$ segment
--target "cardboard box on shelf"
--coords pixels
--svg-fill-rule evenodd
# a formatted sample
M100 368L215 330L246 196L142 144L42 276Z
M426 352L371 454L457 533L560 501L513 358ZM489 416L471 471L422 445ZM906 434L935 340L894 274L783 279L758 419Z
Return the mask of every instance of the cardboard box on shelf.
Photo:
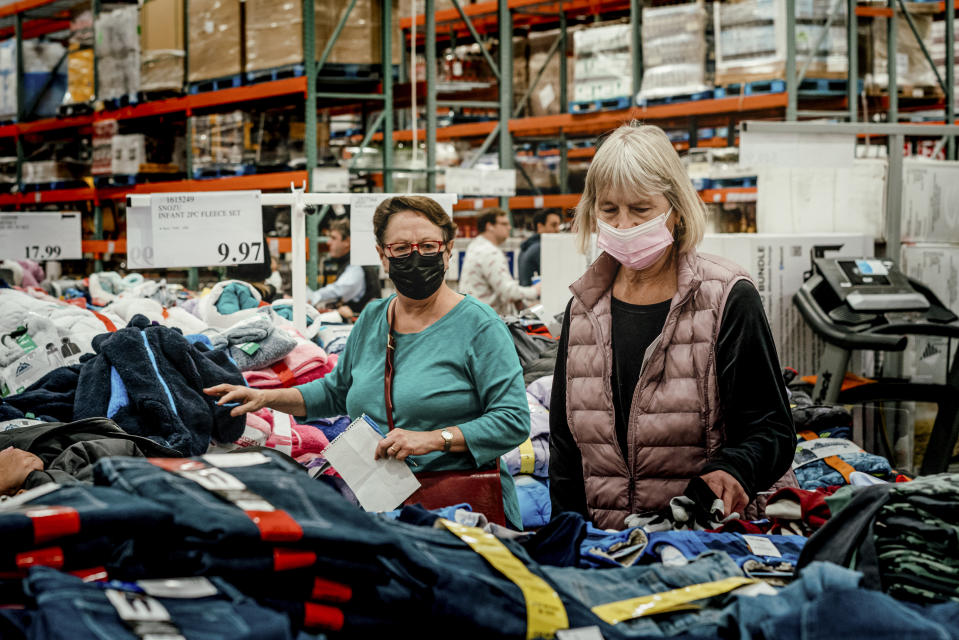
M924 53L909 24L902 13L897 11L896 78L898 88L910 90L927 87L935 91L937 84L935 74L925 57ZM887 20L877 19L868 22L869 44L866 48L867 56L867 69L871 72L866 74L865 81L867 89L872 92L888 91L888 51ZM910 12L912 19L923 41L929 42L932 30L932 15L917 14Z
M95 48L98 76L98 93L97 98L102 100L123 98L129 96L135 96L140 90L140 70L139 9L135 4L116 8L98 15L95 24L96 33Z
M303 48L302 44L303 14L302 2L285 0L246 0L245 38L246 50L245 71L253 71L284 66L303 62Z
M25 184L43 184L73 180L74 177L67 164L54 160L26 162L22 163L22 182Z
M147 162L146 139L144 134L128 134L124 135L114 135L111 142L112 158L111 172L115 175L134 175L140 173L140 166Z
M579 102L624 97L633 97L631 74L632 65L631 44L632 27L629 23L618 23L594 25L577 31L573 34L574 48L574 90L572 100Z
M241 45L241 4L239 0L190 0L188 6L189 12L188 25L189 33L188 82L195 82L236 75L242 72Z
M183 0L148 0L141 6L140 15L141 74L141 91L174 91L181 90L184 83L185 61L183 11Z
M930 160L907 158L904 162L901 233L903 241L912 242L959 242L959 162L939 162Z
M701 2L658 7L647 7L643 9L643 79L640 100L702 92L712 87L712 74L707 72L707 40L706 36L707 14Z
M327 62L349 64L379 64L382 59L381 50L382 46L381 29L382 21L381 0L358 0L350 14L348 21L334 45ZM316 59L320 58L350 0L317 0L315 9ZM397 0L393 0L391 32L396 35L391 38L392 46L392 64L400 64L402 40L399 36L399 13Z
M93 80L94 72L94 49L83 49L69 52L67 73L68 74L67 91L64 97L64 104L88 103L94 99L94 84Z
M545 65L545 69L536 85L533 89L529 101L530 115L536 116L560 114L560 75L559 51L547 60L547 56L559 34L558 29L541 32L530 32L529 40L528 76L531 82ZM574 72L573 45L573 34L577 33L578 29L567 29L567 87L573 87ZM572 100L572 91L566 98Z

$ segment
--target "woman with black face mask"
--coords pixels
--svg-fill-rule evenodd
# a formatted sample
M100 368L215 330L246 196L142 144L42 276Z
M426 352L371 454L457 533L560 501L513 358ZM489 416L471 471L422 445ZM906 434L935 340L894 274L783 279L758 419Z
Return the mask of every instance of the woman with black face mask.
M505 324L490 307L469 296L458 294L445 283L456 227L441 205L424 196L392 197L379 204L373 219L378 254L396 289L396 295L369 303L357 320L335 369L326 377L292 389L262 390L222 384L205 391L220 398L218 403L239 402L232 412L234 416L267 407L310 419L346 414L355 418L365 413L389 431L376 450L376 457L394 457L401 460L413 455L415 472L469 470L497 464L498 458L529 438L530 418L519 360ZM513 480L500 462L503 504L506 521L518 528L522 525Z

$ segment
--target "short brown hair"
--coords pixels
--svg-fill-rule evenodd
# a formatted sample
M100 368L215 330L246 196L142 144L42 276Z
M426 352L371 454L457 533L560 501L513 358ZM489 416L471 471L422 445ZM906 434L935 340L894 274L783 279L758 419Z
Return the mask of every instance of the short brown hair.
M348 218L344 217L345 218L333 220L329 227L329 233L336 231L340 233L342 239L345 240L350 238L350 223Z
M478 217L477 228L479 233L483 233L487 226L495 224L497 219L508 215L503 209L494 207L486 210Z
M456 237L456 226L443 207L433 199L423 196L397 196L391 198L387 198L378 205L373 216L374 233L380 247L385 246L384 238L389 219L393 215L402 211L412 211L422 215L432 223L440 228L443 234L444 242L448 244Z

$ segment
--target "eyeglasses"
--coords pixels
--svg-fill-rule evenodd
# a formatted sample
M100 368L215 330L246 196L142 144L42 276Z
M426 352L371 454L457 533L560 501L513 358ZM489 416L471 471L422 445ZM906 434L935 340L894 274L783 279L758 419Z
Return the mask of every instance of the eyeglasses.
M431 256L437 254L443 249L445 242L441 241L426 241L418 243L412 243L402 242L386 244L385 249L388 256L395 258L403 258L407 257L415 250L422 256Z

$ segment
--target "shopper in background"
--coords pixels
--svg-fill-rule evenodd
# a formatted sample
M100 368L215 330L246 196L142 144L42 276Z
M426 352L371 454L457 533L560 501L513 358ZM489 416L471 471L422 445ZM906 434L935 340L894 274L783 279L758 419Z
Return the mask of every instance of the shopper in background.
M11 446L0 451L0 495L12 495L20 491L27 477L34 471L42 471L44 467L43 461L34 454Z
M542 234L559 232L562 221L561 215L557 212L539 211L533 217L535 233L522 243L518 266L519 272L519 282L521 286L531 286L535 275L542 275L540 258L541 238Z
M320 310L335 308L344 320L351 320L363 310L368 302L381 296L379 281L378 267L364 267L350 264L350 249L351 245L349 220L345 218L332 222L328 234L328 261L334 265L336 281L311 293L310 302Z
M669 139L659 127L633 124L619 127L597 148L575 216L582 251L586 250L594 232L604 252L570 288L574 296L566 310L552 390L550 418L550 489L553 512L578 511L602 528L622 528L628 514L664 508L672 497L682 495L691 481L699 477L724 504L726 514L743 513L749 502L779 480L796 482L789 469L795 444L795 434L775 347L758 292L743 268L723 259L695 252L705 228L705 209Z
M541 289L539 284L527 287L521 287L511 275L505 254L498 248L509 238L511 227L508 215L502 209L492 208L481 214L478 220L479 235L471 241L466 251L459 279L459 290L463 293L468 294L489 305L500 315L508 315L516 311L524 302L538 299Z
M391 197L379 204L373 218L378 253L397 290L396 295L372 302L356 323L335 369L324 378L292 389L262 390L224 384L206 390L207 394L220 396L219 404L240 402L232 411L233 416L268 407L311 419L347 414L355 418L365 413L385 428L389 421L385 398L385 373L388 338L393 337L392 415L395 426L380 443L375 456L401 459L416 455L415 472L476 469L491 464L529 437L530 417L519 361L506 326L487 306L453 291L445 283L456 227L441 205L424 196ZM522 526L513 480L504 464L500 464L504 510L511 525Z

